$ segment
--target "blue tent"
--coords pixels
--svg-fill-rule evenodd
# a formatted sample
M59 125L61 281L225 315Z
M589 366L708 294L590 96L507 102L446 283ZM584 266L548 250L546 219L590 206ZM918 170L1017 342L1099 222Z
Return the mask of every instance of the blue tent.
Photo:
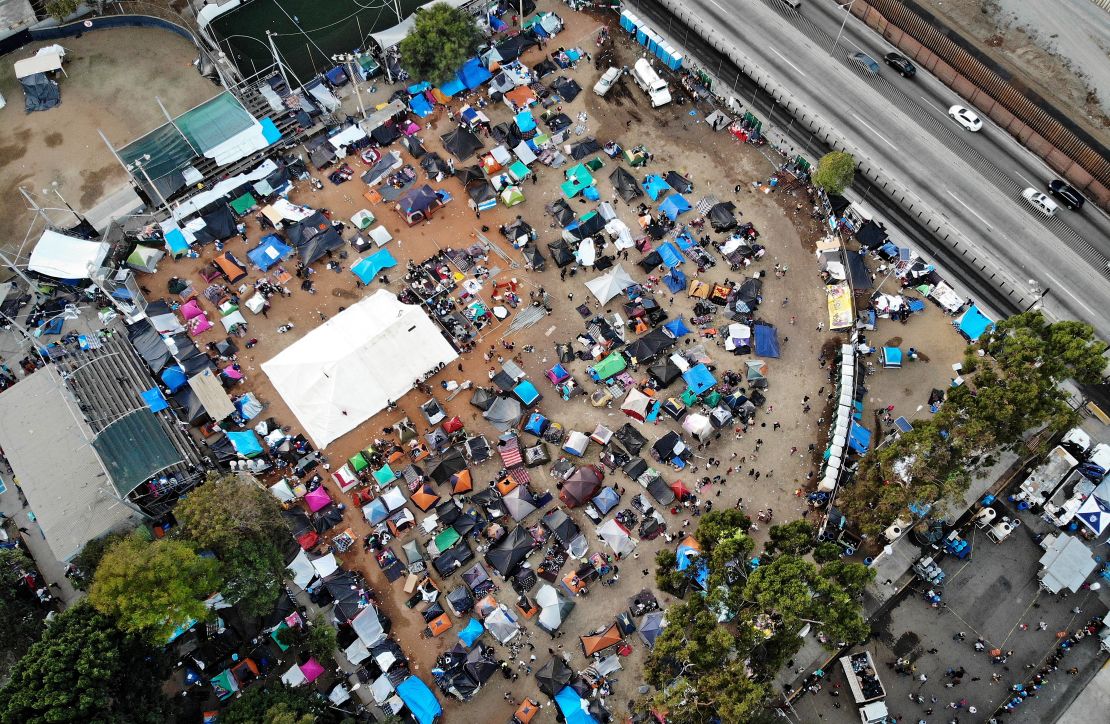
M682 317L681 316L665 324L663 327L673 334L676 338L684 336L690 333L690 331L685 325Z
M161 374L161 379L172 395L174 393L188 382L186 376L179 366L171 366L163 370Z
M426 684L416 676L411 676L396 686L397 693L419 724L432 724L442 715L442 708L435 696Z
M986 332L994 327L994 322L983 314L976 305L971 305L961 318L958 327L959 332L970 341L976 341Z
M169 253L175 258L189 251L189 245L182 232L179 228L174 228L165 234L165 240Z
M537 436L541 436L548 426L548 419L537 412L531 414L524 428L525 431Z
M675 237L675 242L680 249L684 250L688 250L697 244L686 227L683 227L680 233Z
M756 355L774 358L780 358L780 347L777 338L776 328L773 325L762 323L754 325L754 347Z
M431 88L431 84L427 81L422 81L422 82L408 86L406 90L411 95L415 95L420 94Z
M466 90L466 87L462 81L456 76L440 86L438 90L445 96L449 98Z
M291 254L293 249L282 241L277 235L270 234L262 238L258 246L248 251L247 255L250 261L263 272L267 271L273 266Z
M458 77L465 85L467 89L473 90L491 79L492 75L488 69L483 66L479 58L475 57L467 60L463 65L458 72Z
M528 380L522 380L513 390L514 395L526 406L534 404L542 397L532 382Z
M652 174L647 176L642 185L649 197L655 202L658 198L668 191L673 191L673 189L662 177Z
M536 127L536 122L530 111L525 110L518 113L515 117L515 122L520 131L525 133L534 130Z
M871 437L871 433L868 429L853 420L850 427L848 444L849 443L850 448L861 454L866 453L870 447Z
M422 118L426 117L433 112L432 106L424 95L420 94L412 97L409 102L409 106L413 113Z
M383 269L394 267L398 264L388 249L382 249L362 259L353 266L351 270L359 279L364 284L369 284Z
M663 281L672 293L676 293L687 288L687 279L685 273L676 267L671 269L663 278Z
M901 368L903 354L899 347L883 347L881 350L881 355L884 367L893 368Z
M228 439L238 454L248 458L256 456L262 453L263 449L256 435L253 430L248 430L244 431L234 431L226 433Z
M168 404L161 392L156 386L141 393L142 398L152 412L158 412L167 408Z
M712 388L716 385L716 381L712 374L704 364L698 364L682 374L683 379L687 385L695 394L700 395Z
M664 265L672 268L677 267L683 264L685 260L676 247L671 242L665 242L658 247L657 251L661 258Z
M679 216L692 208L687 200L678 193L669 195L660 205L659 210L667 216L672 222Z
M389 512L385 504L381 498L376 498L363 507L363 513L365 518L373 525L383 522L389 517Z
M569 686L565 686L555 695L555 701L564 717L566 724L598 724L596 719L588 712L588 701L581 698L577 692Z
M472 647L474 643L485 631L484 627L478 620L471 618L464 629L459 632L459 638L463 644L468 648Z
M694 581L703 588L707 585L709 572L708 567L705 561L701 556L698 550L689 546L680 544L676 552L677 561L676 570L681 572L691 568L694 568Z
M606 514L619 504L620 498L619 494L612 487L604 487L591 501L594 506L602 515Z

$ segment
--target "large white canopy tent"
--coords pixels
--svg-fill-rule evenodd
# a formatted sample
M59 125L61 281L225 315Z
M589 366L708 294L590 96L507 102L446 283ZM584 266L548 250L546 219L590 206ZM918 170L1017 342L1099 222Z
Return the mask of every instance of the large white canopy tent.
M458 355L421 307L403 304L388 290L379 290L371 296L348 308L262 364L262 368L315 444L321 448L350 431L412 389L414 381L430 370L456 359Z
M84 279L90 277L90 272L99 269L103 264L109 252L109 245L104 242L89 241L59 233L48 229L43 232L31 254L27 269L58 279Z

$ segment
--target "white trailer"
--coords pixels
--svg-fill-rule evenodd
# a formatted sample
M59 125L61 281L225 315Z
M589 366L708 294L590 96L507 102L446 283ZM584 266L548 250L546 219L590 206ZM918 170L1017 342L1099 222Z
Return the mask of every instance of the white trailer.
M1070 471L1079 463L1063 446L1057 446L1050 451L1044 463L1033 469L1019 487L1016 497L1035 506L1041 506L1048 500L1065 479Z
M635 63L632 72L633 79L649 97L652 107L656 108L671 102L671 97L667 83L661 79L646 58L640 58Z

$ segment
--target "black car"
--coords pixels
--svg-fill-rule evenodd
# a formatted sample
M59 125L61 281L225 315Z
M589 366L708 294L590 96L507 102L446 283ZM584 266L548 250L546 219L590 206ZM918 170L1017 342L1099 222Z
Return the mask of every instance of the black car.
M905 57L897 53L892 53L885 54L884 60L887 64L899 72L900 75L907 78L915 76L916 72L916 67Z
M1056 179L1048 183L1048 190L1050 194L1058 199L1067 209L1078 211L1083 207L1085 200L1077 190L1062 180Z

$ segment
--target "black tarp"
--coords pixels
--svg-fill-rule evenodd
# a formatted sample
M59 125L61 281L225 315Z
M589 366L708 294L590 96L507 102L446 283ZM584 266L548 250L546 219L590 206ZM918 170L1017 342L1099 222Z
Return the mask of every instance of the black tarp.
M25 112L32 112L48 110L60 105L60 89L57 83L49 79L45 73L38 73L19 79L25 95Z
M589 218L579 222L574 228L566 230L564 233L568 234L575 240L579 241L597 234L605 227L606 222L600 213L595 212Z
M658 251L653 250L645 256L637 263L645 272L649 272L663 264L662 257Z
M557 133L571 126L573 123L569 116L563 113L557 113L557 114L549 118L545 122L553 134Z
M735 206L732 202L721 202L710 208L707 215L714 231L719 233L734 229L737 225L737 220L734 214Z
M180 406L178 417L185 422L191 425L197 425L202 423L208 417L202 402L189 385L185 385L180 388L172 395L172 399Z
M634 457L622 466L622 472L632 479L636 479L645 472L647 471L648 467L647 463L640 457Z
M491 135L496 141L505 145L511 148L515 148L524 138L518 126L513 122L505 122L491 128Z
M629 358L634 357L640 363L649 362L674 345L675 341L660 327L629 344L623 354Z
M488 181L484 181L478 182L474 182L467 186L466 191L468 195L476 204L480 204L496 198L496 192L493 186Z
M871 276L861 255L855 252L845 250L841 249L845 267L847 273L852 287L854 291L869 289L873 288L873 281Z
M372 130L369 135L375 143L382 147L388 146L397 140L401 135L400 131L392 124L384 124Z
M472 183L485 180L485 176L480 166L476 165L472 165L455 169L454 176L466 187Z
M545 58L545 59L536 64L532 69L536 76L541 79L550 74L558 71L558 67L550 58Z
M560 76L553 81L550 86L552 90L559 94L565 102L571 102L582 90L578 83L572 79L566 77Z
M304 147L308 151L309 159L317 170L321 170L333 163L336 157L336 153L327 136L323 134L309 140L304 143Z
M574 160L581 160L592 154L601 150L601 147L595 138L591 137L570 146L570 154Z
M452 475L466 469L466 462L462 453L455 448L450 448L427 472L428 476L438 484L443 484L449 481Z
M552 260L560 269L574 262L574 256L565 240L561 239L555 242L548 242L547 246L551 255Z
M521 249L527 264L531 266L536 271L544 271L547 262L534 243L530 242Z
M533 541L530 533L520 526L516 526L494 545L490 547L486 554L486 559L490 566L504 577L510 577L527 557L532 548Z
M460 127L442 135L441 138L445 149L461 161L465 160L474 155L476 151L483 148L484 143L468 130Z
M870 250L876 249L884 244L888 237L887 232L873 221L866 221L856 233L856 236L862 246Z
M483 654L481 646L476 646L468 653L464 670L479 684L486 682L499 668L497 662L486 658Z
M557 540L565 546L581 532L579 527L561 508L557 508L544 515L541 521L543 524Z
M483 411L488 410L496 397L488 388L478 387L473 392L470 399L470 404L475 407Z
M574 675L572 670L562 656L555 656L538 669L535 675L540 692L548 696L552 697L570 683Z
M681 376L681 371L669 357L660 360L649 367L648 374L655 380L665 387Z
M297 247L299 257L306 266L311 264L326 254L329 250L333 251L342 248L344 244L342 237L329 225L327 230L312 237L302 245Z
M750 278L745 280L736 293L736 299L741 302L747 305L750 310L754 310L758 305L758 299L761 293L762 285L761 279L755 278Z
M829 194L828 198L833 214L840 216L851 204L848 200L841 196L836 194Z
M437 199L436 195L430 186L426 184L422 186L413 188L400 195L401 196L396 203L402 214L409 215L426 211Z
M643 192L635 177L621 166L617 166L615 170L610 174L609 179L619 196L626 202L628 202L643 195Z
M514 242L521 237L526 237L529 239L535 239L535 231L532 226L522 219L516 219L502 227L502 233L510 242Z
M414 158L419 159L426 154L426 150L417 136L411 136L403 138L402 143Z
M171 357L169 349L161 336L147 320L143 319L128 328L128 336L131 344L148 365L153 374L157 375L164 369Z
M665 461L668 461L675 457L674 448L683 441L681 437L677 432L669 431L652 446L653 453L659 458Z
M420 165L430 178L434 178L440 173L447 175L451 173L450 165L436 153L432 152L424 156L420 161Z
M625 450L632 455L637 455L640 451L647 441L639 431L629 423L625 423L622 427L615 432L614 436Z
M560 198L546 207L547 212L552 215L553 219L561 228L565 228L575 220L575 214L566 201Z
M693 189L693 183L673 169L666 174L665 179L668 184L678 193L683 194L690 193Z
M330 221L322 214L315 211L311 216L297 223L286 228L285 232L288 243L298 250L301 259L307 266L325 254L327 250L334 250L343 246L343 240L333 228Z
M432 563L436 571L443 577L451 575L454 571L465 563L473 559L473 553L469 546L465 541L461 541L449 550L436 557Z
M206 207L200 211L200 216L205 224L205 231L215 240L226 240L237 234L237 223L235 215L229 204L223 201L218 201Z
M529 30L505 39L498 43L494 46L503 64L518 59L523 52L534 45L538 44L538 38Z

